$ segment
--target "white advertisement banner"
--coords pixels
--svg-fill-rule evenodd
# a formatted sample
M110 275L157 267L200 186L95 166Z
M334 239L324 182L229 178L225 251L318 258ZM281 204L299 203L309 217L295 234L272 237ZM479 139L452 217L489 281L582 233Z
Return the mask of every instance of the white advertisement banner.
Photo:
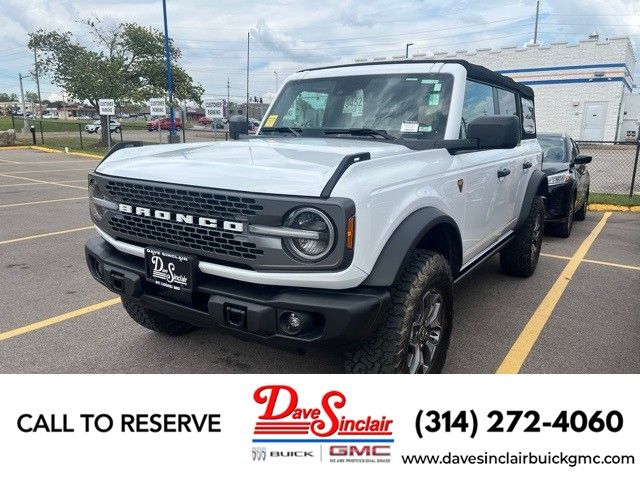
M640 479L640 417L637 406L640 390L640 376L582 376L471 376L217 375L114 375L52 376L9 375L0 377L3 398L0 413L0 434L4 478L158 478L218 478L232 471L234 478L294 478L302 473L306 479L347 478L386 478L396 474L411 477L518 479L560 478L565 479L613 478L617 479Z

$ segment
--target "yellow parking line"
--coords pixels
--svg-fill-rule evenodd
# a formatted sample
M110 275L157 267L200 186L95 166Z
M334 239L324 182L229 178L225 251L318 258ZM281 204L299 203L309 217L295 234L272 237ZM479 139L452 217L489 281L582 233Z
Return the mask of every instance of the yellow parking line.
M52 236L82 231L88 230L94 228L94 226L87 226L78 228L59 231L40 234L24 237L6 240L0 241L0 245L10 244L18 242L32 240Z
M89 188L88 187L69 185L62 183L46 181L32 178L13 175L9 175L4 173L0 173L0 177L4 177L17 179L31 181L37 183L53 185L86 190Z
M583 259L581 262L613 267L640 271L640 266L636 266L602 261L590 259ZM566 260L570 260L570 257L563 256L550 254L540 254L546 257Z
M534 345L578 267L593 243L604 227L611 213L606 212L572 257L527 323L501 364L495 373L518 373Z
M120 303L121 299L117 297L112 299L98 303L85 307L63 314L40 321L21 327L1 333L0 334L0 341L6 340L14 337L40 329L83 315Z
M84 196L82 197L74 197L58 199L55 199L39 201L19 203L9 204L0 204L0 208L4 208L24 206L37 205L41 204L54 203L68 201L83 199L89 198Z

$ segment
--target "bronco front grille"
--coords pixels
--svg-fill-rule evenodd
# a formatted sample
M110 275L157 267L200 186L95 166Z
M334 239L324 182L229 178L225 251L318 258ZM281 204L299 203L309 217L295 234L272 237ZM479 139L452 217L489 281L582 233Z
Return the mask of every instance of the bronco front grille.
M182 187L165 186L133 183L108 180L105 186L111 199L117 202L132 205L150 207L175 212L225 219L237 219L258 214L263 210L263 206L258 204L255 199L248 197L208 192Z
M109 222L111 229L119 234L144 240L148 240L200 252L205 255L224 255L239 259L245 259L254 260L265 253L252 242L237 240L234 234L189 225L173 223L161 220L125 214L120 214L110 217Z

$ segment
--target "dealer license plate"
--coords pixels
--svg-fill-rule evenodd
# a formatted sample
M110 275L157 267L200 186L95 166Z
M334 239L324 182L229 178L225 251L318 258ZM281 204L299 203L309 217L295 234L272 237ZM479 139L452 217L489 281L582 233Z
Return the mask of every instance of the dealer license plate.
M193 289L194 277L194 271L196 263L196 258L185 254L150 248L145 248L145 259L147 280L158 285L175 291L186 292L191 292Z

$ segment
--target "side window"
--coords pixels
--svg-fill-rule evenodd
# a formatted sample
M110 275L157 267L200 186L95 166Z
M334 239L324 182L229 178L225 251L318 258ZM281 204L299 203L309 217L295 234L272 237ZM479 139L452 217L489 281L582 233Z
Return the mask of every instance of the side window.
M469 122L482 115L495 115L495 110L493 92L493 87L483 84L467 80L466 85L461 124L460 138L466 138L466 128Z
M536 132L535 114L534 109L534 104L532 100L525 98L521 98L522 111L523 117L523 130L525 134L535 134Z
M516 102L516 98L515 93L500 89L497 89L498 97L499 115L517 115Z

